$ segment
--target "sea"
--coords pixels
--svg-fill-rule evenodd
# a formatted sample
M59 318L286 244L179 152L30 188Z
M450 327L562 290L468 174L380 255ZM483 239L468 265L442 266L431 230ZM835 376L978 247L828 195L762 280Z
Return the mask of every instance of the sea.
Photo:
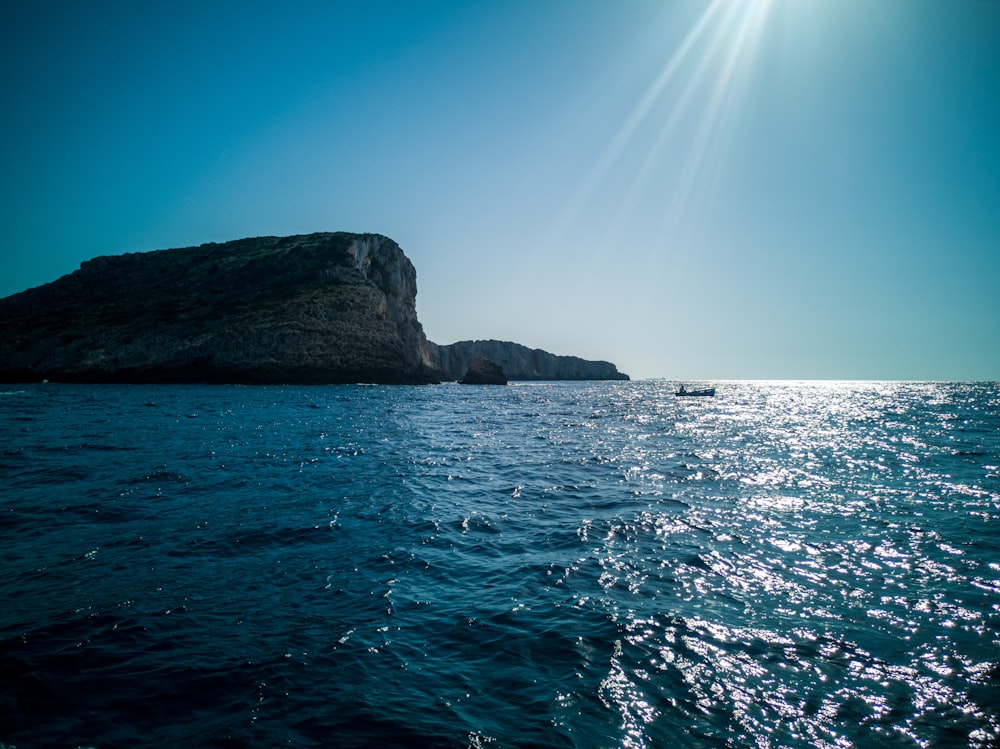
M0 385L0 747L482 747L984 748L1000 746L1000 386L996 383L815 382L718 382L716 397L677 398L675 381L513 383L509 386L337 386L289 387L70 385Z

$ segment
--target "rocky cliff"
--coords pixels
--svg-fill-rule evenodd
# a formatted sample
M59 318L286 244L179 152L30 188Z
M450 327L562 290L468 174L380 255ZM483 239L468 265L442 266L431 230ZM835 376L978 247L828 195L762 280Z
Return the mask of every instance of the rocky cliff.
M395 241L375 234L326 233L287 237L264 237L178 249L100 257L84 263L78 271L45 285L0 300L0 380L5 381L298 383L427 383L438 379L415 308L416 272Z
M591 361L571 356L558 356L539 349L531 349L519 344L494 340L460 341L449 345L428 344L428 351L432 362L441 372L441 379L458 380L462 378L472 361L478 358L484 358L499 365L509 380L629 380L628 375L619 372L613 363L602 361Z

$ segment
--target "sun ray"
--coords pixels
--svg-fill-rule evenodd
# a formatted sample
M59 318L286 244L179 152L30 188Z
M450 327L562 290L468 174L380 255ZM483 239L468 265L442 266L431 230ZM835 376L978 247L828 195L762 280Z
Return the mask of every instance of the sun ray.
M566 223L575 222L608 178L611 171L623 163L626 151L642 147L642 131L660 115L663 119L621 198L607 232L614 233L642 201L650 198L648 191L654 181L671 183L670 191L656 199L662 206L660 234L673 242L683 241L685 234L699 223L708 207L719 173L725 162L725 144L738 127L739 113L748 90L760 38L774 0L714 0L698 18L628 114L579 187L566 214ZM664 181L663 171L677 164L677 175Z
M681 93L670 107L670 113L660 129L652 145L648 150L639 171L634 178L619 207L615 223L624 220L642 194L644 194L652 177L663 168L664 150L671 145L676 145L674 139L675 131L682 122L700 91L714 59L712 52L719 44L721 36L717 28L714 37L709 44L709 51L699 57L692 74L688 77Z
M733 3L719 25L704 58L708 61L721 60L720 70L708 95L692 140L688 145L683 169L675 183L674 193L664 215L661 234L675 240L682 240L697 229L707 210L725 160L727 141L737 126L742 103L747 93L758 41L771 0L748 0Z
M713 0L701 15L625 119L624 121L576 191L564 216L563 225L570 225L580 216L595 193L621 158L624 151L633 143L636 133L662 98L665 90L672 83L702 37L711 27L711 23L725 4L725 0Z

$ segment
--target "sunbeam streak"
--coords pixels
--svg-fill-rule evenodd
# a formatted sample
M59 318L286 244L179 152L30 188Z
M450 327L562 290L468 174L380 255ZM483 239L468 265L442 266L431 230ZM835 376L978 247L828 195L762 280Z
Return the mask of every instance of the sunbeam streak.
M728 140L739 126L740 113L753 73L753 64L760 36L772 0L753 0L743 3L733 3L720 23L703 60L712 63L721 61L720 69L708 92L704 92L705 103L691 142L685 147L686 155L682 171L674 186L673 196L668 202L661 233L669 240L680 241L691 239L708 211L718 178L726 159ZM693 85L701 84L701 75L692 80Z
M627 177L612 218L605 229L610 236L619 231L642 204L652 204L660 216L659 236L671 246L689 240L710 209L712 195L726 159L726 145L740 126L740 113L752 80L755 57L773 0L748 0L744 2L713 1L700 15L627 115L573 196L563 222L568 225L576 220L601 193L609 188L613 171L626 168L630 153L643 153L631 177Z
M713 0L670 57L666 64L629 114L588 174L573 198L564 223L570 224L578 217L620 159L625 149L633 143L637 131L650 116L651 111L662 102L664 92L677 76L701 38L711 27L711 23L724 5L724 0Z

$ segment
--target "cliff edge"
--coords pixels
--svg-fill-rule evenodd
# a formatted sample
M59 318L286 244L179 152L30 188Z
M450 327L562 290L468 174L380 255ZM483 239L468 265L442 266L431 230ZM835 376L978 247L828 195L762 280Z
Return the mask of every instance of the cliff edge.
M415 311L416 271L397 243L381 235L338 232L284 237L263 237L178 249L100 257L83 263L79 270L50 283L0 300L0 381L275 383L429 383L439 379L428 355L428 343Z
M449 345L428 344L429 359L441 373L440 378L446 380L460 380L473 361L480 358L494 362L500 366L509 380L629 380L629 376L618 371L615 365L609 362L587 360L572 356L558 356L540 349L532 349L516 343L493 340L459 341Z

